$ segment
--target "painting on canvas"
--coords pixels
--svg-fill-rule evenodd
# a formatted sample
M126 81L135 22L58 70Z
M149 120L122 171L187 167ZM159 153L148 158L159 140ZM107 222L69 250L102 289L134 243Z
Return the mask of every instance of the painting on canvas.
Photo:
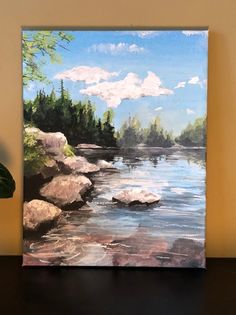
M207 77L208 29L184 30L138 30L45 30L24 29L22 33L22 49L24 128L23 132L24 144L23 265L100 266L205 267L205 205Z

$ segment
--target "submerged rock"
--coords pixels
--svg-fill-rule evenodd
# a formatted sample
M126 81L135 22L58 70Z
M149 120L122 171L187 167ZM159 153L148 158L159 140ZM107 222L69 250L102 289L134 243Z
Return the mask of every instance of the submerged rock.
M73 204L74 203L83 202L82 195L87 192L92 185L91 181L86 177L82 175L79 176L75 175L60 175L55 177L48 183L43 186L40 190L40 194L44 197L51 202L55 203L56 205L60 207Z
M61 209L48 202L42 200L34 199L33 201L27 202L24 203L23 218L23 225L25 230L32 231L36 231L43 225L51 223L57 220L59 217L61 213Z
M97 165L100 169L114 169L114 168L113 164L108 162L104 160L98 160Z
M65 172L74 173L86 173L84 174L96 172L100 170L100 168L96 165L88 162L86 158L84 157L78 156L74 156L76 157L68 157L64 159L64 160L60 162L62 170Z
M150 205L154 203L158 203L159 202L161 197L159 196L144 190L123 190L112 198L113 201L116 201L130 206L135 205Z
M161 266L166 267L171 267L200 268L205 268L205 251L204 244L198 241L191 239L179 238L174 241L172 245L168 250L164 252L160 252L155 254L156 259L161 262Z

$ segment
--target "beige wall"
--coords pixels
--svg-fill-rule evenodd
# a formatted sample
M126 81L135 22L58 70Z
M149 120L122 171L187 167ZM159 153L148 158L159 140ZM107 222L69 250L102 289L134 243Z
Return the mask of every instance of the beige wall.
M22 120L21 87L21 47L20 38L22 26L81 26L85 27L94 26L160 26L164 27L187 26L210 26L209 51L208 139L207 174L207 256L236 256L236 142L235 138L236 130L236 0L230 0L171 0L145 0L103 0L95 1L69 0L65 1L45 0L0 0L0 27L1 37L0 52L0 141L5 147L11 158L7 163L16 180L17 188L14 198L0 201L0 254L21 254L21 228L22 162L21 129Z

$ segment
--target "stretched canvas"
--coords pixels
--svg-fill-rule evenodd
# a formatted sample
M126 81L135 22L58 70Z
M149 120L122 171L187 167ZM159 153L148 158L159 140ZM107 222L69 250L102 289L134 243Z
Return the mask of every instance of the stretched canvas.
M24 109L24 172L23 239L23 265L100 266L196 267L205 268L205 175L207 84L208 29L144 30L22 30L23 105Z

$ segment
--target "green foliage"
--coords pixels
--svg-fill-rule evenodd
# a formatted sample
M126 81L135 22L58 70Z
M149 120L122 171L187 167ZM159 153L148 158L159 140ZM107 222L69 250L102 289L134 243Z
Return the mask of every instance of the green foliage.
M181 145L188 146L205 146L206 144L206 117L200 117L202 118L197 118L193 124L188 124L188 125L182 132L180 136L176 138L176 142L180 143Z
M112 121L114 116L114 112L110 109L104 113L104 119L102 131L102 142L107 146L113 147L116 146L115 131L115 129L113 125L112 126Z
M63 149L63 154L67 157L71 157L75 156L75 150L72 146L68 145L65 145Z
M5 166L0 163L0 198L10 198L12 197L15 190L15 182L11 174Z
M156 117L152 123L150 124L149 129L147 132L147 135L145 143L150 146L167 147L171 147L173 144L174 146L174 141L172 135L162 128L164 127L161 126L161 122L159 117Z
M25 102L24 107L24 114L25 122L35 125L40 129L46 132L55 132L60 131L67 137L68 141L71 145L76 145L79 143L93 143L105 146L116 146L115 132L112 121L114 115L113 111L109 109L108 111L104 113L103 122L95 117L95 106L89 101L79 102L74 104L71 99L68 91L65 90L63 82L62 80L58 98L53 90L48 96L43 90L39 91L36 97L33 101Z
M24 174L27 176L31 176L37 174L43 166L46 161L45 151L44 153L43 147L38 144L36 139L34 135L24 132Z
M143 129L139 120L135 117L129 117L128 121L124 122L120 130L117 134L119 141L119 145L123 147L132 147L138 144L143 143L149 146L153 146L168 147L173 146L174 142L172 135L163 129L161 125L160 118L157 116L148 128Z
M62 31L24 31L22 37L22 47L23 69L23 85L27 85L31 81L35 81L48 82L47 78L42 72L41 68L46 61L46 57L49 57L51 63L60 63L61 59L60 55L56 51L58 47L66 49L64 45L69 43L73 39L72 35Z

